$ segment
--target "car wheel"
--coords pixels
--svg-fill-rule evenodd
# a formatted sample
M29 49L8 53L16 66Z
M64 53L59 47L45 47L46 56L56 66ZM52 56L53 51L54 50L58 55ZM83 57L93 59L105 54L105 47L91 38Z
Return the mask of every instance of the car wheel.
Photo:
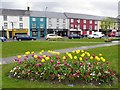
M14 40L18 39L16 38L18 37L14 37Z
M34 39L30 39L33 41L34 41Z
M18 41L23 41L20 39L18 39Z

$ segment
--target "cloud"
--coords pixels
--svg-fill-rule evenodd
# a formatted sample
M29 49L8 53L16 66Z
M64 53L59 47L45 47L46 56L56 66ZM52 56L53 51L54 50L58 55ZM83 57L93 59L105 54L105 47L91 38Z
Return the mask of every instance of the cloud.
M7 8L13 8L26 9L26 8L29 4L31 10L39 10L37 11L45 10L46 5L48 7L47 11L51 11L64 12L69 12L78 13L89 14L103 16L111 16L116 17L118 14L118 1L120 0L108 0L110 1L106 0L24 0L24 3L23 0L14 0L16 1L10 0L2 0L2 7Z

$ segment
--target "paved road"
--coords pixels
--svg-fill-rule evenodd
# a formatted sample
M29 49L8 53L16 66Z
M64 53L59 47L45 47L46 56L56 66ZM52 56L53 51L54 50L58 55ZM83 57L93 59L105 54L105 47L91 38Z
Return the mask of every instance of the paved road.
M120 42L111 42L113 43L108 43L95 45L91 46L84 46L73 48L63 49L59 50L55 50L53 51L63 53L68 52L72 52L74 50L79 50L77 49L82 50L83 50L95 48L109 46L111 46L120 44ZM17 57L15 56L11 56L13 57L1 58L0 59L0 64L6 64L14 62L12 61ZM42 53L45 55L50 55L50 56L53 54L50 54L47 52ZM39 53L34 53L37 55L39 55ZM22 56L21 59L23 59L23 55L20 56Z

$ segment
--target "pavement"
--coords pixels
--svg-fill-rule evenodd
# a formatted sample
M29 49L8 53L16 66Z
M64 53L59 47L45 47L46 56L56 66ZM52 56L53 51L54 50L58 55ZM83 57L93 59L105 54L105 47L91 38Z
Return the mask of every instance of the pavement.
M90 46L83 46L79 47L71 48L66 49L54 50L54 52L58 52L62 53L71 52L74 50L84 50L96 48L101 47L111 46L115 45L119 45L120 43L120 42L111 42L109 43L101 44ZM18 56L11 56L13 57L1 58L0 59L0 64L6 64L13 63L15 58ZM45 52L42 54L51 56L54 54L47 53L49 52ZM20 55L22 56L21 58L23 61L24 55ZM35 55L39 55L39 53L35 53Z

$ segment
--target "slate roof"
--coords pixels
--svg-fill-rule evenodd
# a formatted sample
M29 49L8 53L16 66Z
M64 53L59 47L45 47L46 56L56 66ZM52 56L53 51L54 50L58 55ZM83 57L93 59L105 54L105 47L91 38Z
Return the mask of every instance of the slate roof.
M0 9L0 12L3 12L1 13L0 14L4 15L15 16L29 16L29 12L27 10L23 10L13 9Z
M101 16L97 16L93 15L82 14L70 13L65 13L68 18L74 18L85 19L98 20L102 20L106 17Z
M65 13L54 12L50 12L46 11L48 12L42 11L31 11L30 14L30 16L37 17L42 17L55 18L59 18L66 19L67 17L63 14Z

